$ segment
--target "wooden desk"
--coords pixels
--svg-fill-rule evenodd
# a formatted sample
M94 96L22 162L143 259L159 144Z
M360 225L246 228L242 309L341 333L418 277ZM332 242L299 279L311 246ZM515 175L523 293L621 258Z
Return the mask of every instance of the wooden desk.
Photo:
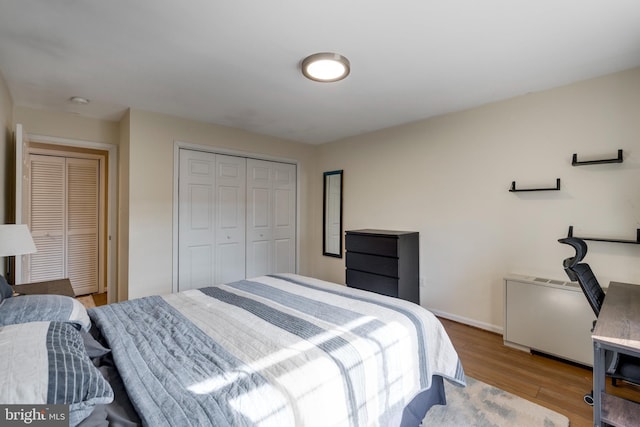
M63 295L72 297L76 297L70 281L67 277L66 279L53 280L26 284L14 285L13 290L21 295L46 294L50 294Z
M592 336L594 348L593 390L594 404L594 426L600 426L605 423L617 426L637 426L640 418L640 404L605 393L605 350L616 351L640 358L640 285L611 282L609 287L594 330Z

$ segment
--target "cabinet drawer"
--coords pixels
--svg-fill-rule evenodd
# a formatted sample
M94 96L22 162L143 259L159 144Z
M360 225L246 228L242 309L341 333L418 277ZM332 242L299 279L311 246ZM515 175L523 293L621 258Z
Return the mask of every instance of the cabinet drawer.
M374 273L397 278L398 276L398 258L387 257L353 252L346 252L346 268Z
M398 239L394 237L372 236L349 234L347 232L346 239L346 250L349 251L365 253L393 257L397 257L397 246Z
M398 279L347 269L346 272L346 282L349 287L361 289L393 297L398 297Z

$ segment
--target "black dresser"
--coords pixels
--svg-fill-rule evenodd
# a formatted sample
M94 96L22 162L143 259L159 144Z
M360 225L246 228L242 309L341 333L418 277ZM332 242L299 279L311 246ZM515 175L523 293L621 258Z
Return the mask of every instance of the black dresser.
M360 230L346 231L346 282L347 286L366 290L407 300L419 304L419 232L414 232L364 229Z

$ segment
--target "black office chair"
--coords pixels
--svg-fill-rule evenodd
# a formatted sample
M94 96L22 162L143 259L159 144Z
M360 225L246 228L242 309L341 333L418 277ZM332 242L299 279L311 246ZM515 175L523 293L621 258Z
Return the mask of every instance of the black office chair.
M557 240L561 243L567 244L573 247L576 252L576 256L568 258L563 261L563 265L566 273L571 281L577 281L597 318L605 298L605 294L588 263L581 263L587 252L587 244L581 239L573 237L568 237ZM616 386L618 379L628 382L635 385L640 385L640 359L630 356L610 351L605 351L605 367L607 376L612 377L612 385ZM583 397L586 403L593 405L593 391ZM595 327L596 321L594 321L591 331Z

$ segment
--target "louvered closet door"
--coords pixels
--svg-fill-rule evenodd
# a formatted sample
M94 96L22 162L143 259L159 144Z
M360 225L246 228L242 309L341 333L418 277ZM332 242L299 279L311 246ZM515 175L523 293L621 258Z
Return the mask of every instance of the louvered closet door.
M94 159L80 159L38 155L30 155L30 226L37 249L36 253L31 255L28 264L29 278L32 282L65 278L69 278L76 294L79 295L98 292L99 280L99 214L100 210L99 197L99 161Z
M30 155L30 227L37 251L28 257L28 261L24 267L27 274L27 282L34 282L64 278L66 269L65 245L66 199L65 158L58 157Z
M67 243L67 276L70 280L77 295L98 292L99 276L98 266L99 262L98 238L99 234L99 161L92 159L81 159L67 158L66 162L67 180L67 231L66 235Z

